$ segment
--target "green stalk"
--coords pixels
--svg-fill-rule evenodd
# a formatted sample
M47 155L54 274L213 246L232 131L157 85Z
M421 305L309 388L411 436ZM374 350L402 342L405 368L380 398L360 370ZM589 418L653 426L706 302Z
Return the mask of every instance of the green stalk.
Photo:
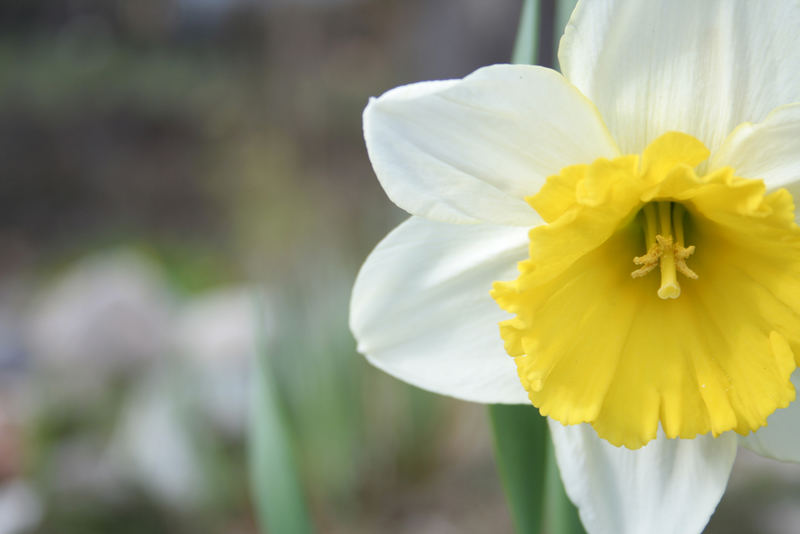
M565 493L556 462L546 419L531 405L489 405L489 411L494 437L496 462L509 505L516 532L520 534L539 534L546 522L549 534L585 534L575 507ZM577 0L524 0L518 31L512 55L512 62L520 64L539 64L549 67L554 67L560 36Z
M544 494L546 475L545 463L549 438L546 421L532 405L489 405L489 411L494 437L496 463L506 494L515 528L518 534L540 534L543 523Z
M533 64L537 63L538 41L539 11L539 0L524 0L514 47L512 54L512 63L519 64Z
M489 405L489 412L493 433L497 467L506 495L515 529L518 534L540 534L543 525L546 452L549 439L546 421L531 405ZM511 62L518 64L535 64L538 59L539 44L540 0L524 0Z
M311 534L313 530L300 481L289 429L269 363L264 332L259 332L257 359L254 363L253 375L249 440L249 467L252 493L258 522L262 532L276 533Z

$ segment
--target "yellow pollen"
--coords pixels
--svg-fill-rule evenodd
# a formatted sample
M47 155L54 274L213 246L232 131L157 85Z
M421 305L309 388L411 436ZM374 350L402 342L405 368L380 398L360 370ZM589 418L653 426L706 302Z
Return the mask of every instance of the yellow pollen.
M697 279L698 275L687 266L686 261L695 251L695 245L684 247L684 238L683 217L685 210L681 204L667 202L648 203L643 209L645 242L648 251L644 255L633 258L633 263L641 267L630 273L633 278L643 277L659 265L661 276L661 284L657 292L658 296L663 299L674 299L680 297L681 289L677 277L677 271L691 279Z

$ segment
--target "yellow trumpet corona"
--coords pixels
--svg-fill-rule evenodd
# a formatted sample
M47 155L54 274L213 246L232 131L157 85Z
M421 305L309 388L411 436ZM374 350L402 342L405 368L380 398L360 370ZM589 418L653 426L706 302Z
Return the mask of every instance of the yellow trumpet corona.
M700 176L695 169L709 156L705 145L688 135L672 131L659 137L641 154L568 167L548 179L541 191L527 201L548 223L530 230L529 258L519 264L520 275L515 281L494 283L492 295L500 307L516 316L499 325L507 352L515 358L521 382L540 412L566 424L591 423L601 437L616 445L638 448L655 437L660 423L668 437L691 438L711 431L715 436L732 429L744 435L766 424L767 416L796 397L790 378L800 353L800 229L795 223L792 196L783 189L767 194L762 181L737 177L732 168L721 168Z

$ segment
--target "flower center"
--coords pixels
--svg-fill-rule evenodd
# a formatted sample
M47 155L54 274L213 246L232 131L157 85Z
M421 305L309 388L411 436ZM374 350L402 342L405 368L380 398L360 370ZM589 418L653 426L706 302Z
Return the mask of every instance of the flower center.
M686 261L695 251L695 245L685 247L683 220L686 211L680 203L663 201L647 203L640 213L645 238L646 254L632 258L635 265L642 266L630 273L633 278L641 278L660 265L661 283L656 295L663 299L675 299L680 296L681 288L677 278L677 272L691 279L697 279L698 275L687 266Z
M788 190L767 191L762 180L739 177L731 167L718 167L698 176L697 167L710 156L703 143L686 134L671 131L654 140L640 155L628 155L565 167L528 200L546 223L529 230L529 257L518 263L519 275L515 280L494 282L491 293L501 308L513 315L499 324L506 351L515 359L520 381L539 412L565 424L590 423L601 438L634 449L655 438L660 427L668 438L689 438L710 432L716 436L731 429L744 435L765 425L768 416L796 398L790 377L800 363L800 228L795 223L794 202Z

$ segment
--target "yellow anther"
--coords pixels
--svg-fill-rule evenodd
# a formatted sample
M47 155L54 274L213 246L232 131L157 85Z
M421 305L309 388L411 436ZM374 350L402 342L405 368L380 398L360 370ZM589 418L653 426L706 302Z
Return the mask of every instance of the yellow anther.
M634 264L642 266L631 273L632 278L643 277L659 265L661 274L661 284L657 293L661 299L673 299L680 296L681 289L676 276L678 272L691 279L697 279L698 275L687 266L686 261L695 251L695 246L684 247L684 241L683 219L684 209L679 203L673 206L671 202L657 202L658 214L656 218L656 207L651 203L643 208L645 241L648 247L646 255L633 258Z
M691 279L698 279L698 275L691 269L687 266L686 261L695 251L695 246L693 245L684 248L675 243L674 247L675 263L678 271L685 276Z
M646 254L642 256L634 257L633 262L637 265L643 266L630 274L634 278L643 277L657 266L662 253L660 246L655 244L648 250Z

